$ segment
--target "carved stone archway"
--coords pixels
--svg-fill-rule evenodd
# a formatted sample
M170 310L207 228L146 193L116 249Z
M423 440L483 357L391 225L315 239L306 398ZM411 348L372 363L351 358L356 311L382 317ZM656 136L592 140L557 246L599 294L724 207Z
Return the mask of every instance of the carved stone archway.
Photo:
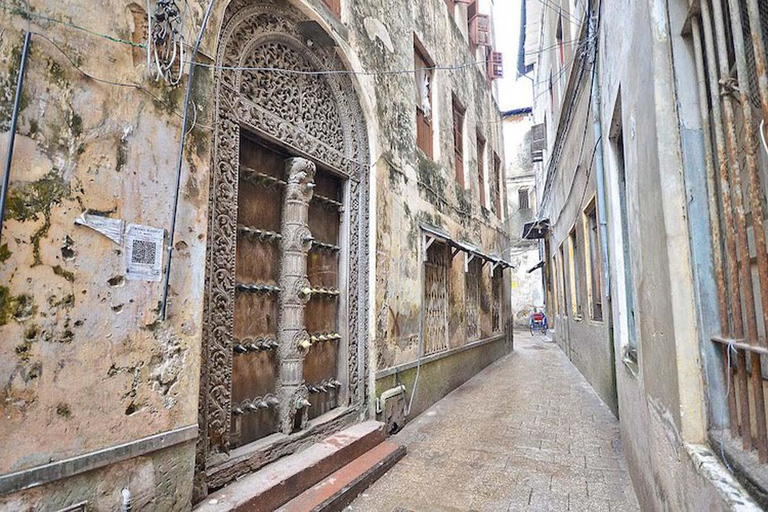
M347 181L345 246L343 250L346 263L346 378L342 380L346 388L348 418L357 417L366 404L368 280L368 145L363 115L350 74L315 74L323 70L344 71L345 67L333 48L324 48L310 39L301 27L309 21L303 13L284 2L233 0L226 10L220 36L215 77L215 144L211 174L209 232L206 277L205 322L201 378L196 488L198 499L209 487L218 487L237 476L293 450L288 439L273 457L261 451L243 459L240 465L230 457L229 437L232 419L231 389L232 385L233 343L240 137L242 129L280 147L287 153L306 158ZM221 477L210 477L218 466L226 467ZM280 72L275 69L295 70L301 73ZM304 445L309 438L305 432L301 439Z

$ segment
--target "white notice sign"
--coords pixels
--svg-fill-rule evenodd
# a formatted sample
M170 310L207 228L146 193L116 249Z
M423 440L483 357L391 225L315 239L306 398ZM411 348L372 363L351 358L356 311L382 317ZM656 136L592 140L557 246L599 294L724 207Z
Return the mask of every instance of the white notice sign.
M164 242L164 230L148 226L129 224L125 232L125 252L127 269L125 278L135 280L160 281L162 272L162 254Z
M102 234L120 245L122 243L124 220L99 215L89 214L84 212L75 220L75 224L89 227Z

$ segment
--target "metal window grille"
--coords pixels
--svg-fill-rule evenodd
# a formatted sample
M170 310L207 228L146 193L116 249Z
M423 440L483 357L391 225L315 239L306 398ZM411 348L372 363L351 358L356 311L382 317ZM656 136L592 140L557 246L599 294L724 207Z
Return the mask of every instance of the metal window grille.
M448 278L449 248L444 244L435 241L427 251L427 259L425 263L424 298L424 355L434 354L448 349L448 333L447 329L448 319L447 315L448 309Z
M694 48L706 158L710 216L713 239L712 254L722 335L712 338L723 350L724 370L729 387L728 400L730 434L740 439L744 451L756 449L761 463L768 463L768 440L762 359L768 355L764 325L768 316L768 251L766 247L763 197L765 193L766 159L760 140L761 119L768 119L768 88L765 49L768 2L764 0L701 0L699 8L691 17L690 34Z

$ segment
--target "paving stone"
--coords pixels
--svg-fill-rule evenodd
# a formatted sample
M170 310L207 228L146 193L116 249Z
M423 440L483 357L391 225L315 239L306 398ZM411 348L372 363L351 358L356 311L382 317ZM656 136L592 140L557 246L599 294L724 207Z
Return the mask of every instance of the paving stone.
M409 448L406 457L352 503L347 510L365 512L420 512L617 511L639 511L621 450L618 422L562 352L544 338L518 332L516 336L516 351L493 364L406 426L392 440Z

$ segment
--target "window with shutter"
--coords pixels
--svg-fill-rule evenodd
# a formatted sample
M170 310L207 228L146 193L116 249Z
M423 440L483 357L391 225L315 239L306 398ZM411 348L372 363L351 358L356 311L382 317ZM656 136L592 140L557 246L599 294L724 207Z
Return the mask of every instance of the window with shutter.
M463 187L465 183L464 178L464 166L463 143L463 129L465 110L454 95L453 100L453 128L454 150L455 177L457 182Z
M502 219L501 190L500 186L501 178L501 161L499 156L494 152L493 171L491 178L492 182L490 186L493 205L497 218Z
M490 28L490 16L483 14L477 14L469 20L469 30L471 43L476 46L492 46Z
M416 115L417 133L417 146L431 159L433 155L432 103L432 64L420 44L415 39L414 48L414 67Z
M489 79L503 78L503 56L501 52L489 52L487 60L488 67L488 71L487 75Z
M532 141L531 146L531 150L532 162L543 162L543 154L547 146L546 121L545 122L533 126L531 132L531 137Z

